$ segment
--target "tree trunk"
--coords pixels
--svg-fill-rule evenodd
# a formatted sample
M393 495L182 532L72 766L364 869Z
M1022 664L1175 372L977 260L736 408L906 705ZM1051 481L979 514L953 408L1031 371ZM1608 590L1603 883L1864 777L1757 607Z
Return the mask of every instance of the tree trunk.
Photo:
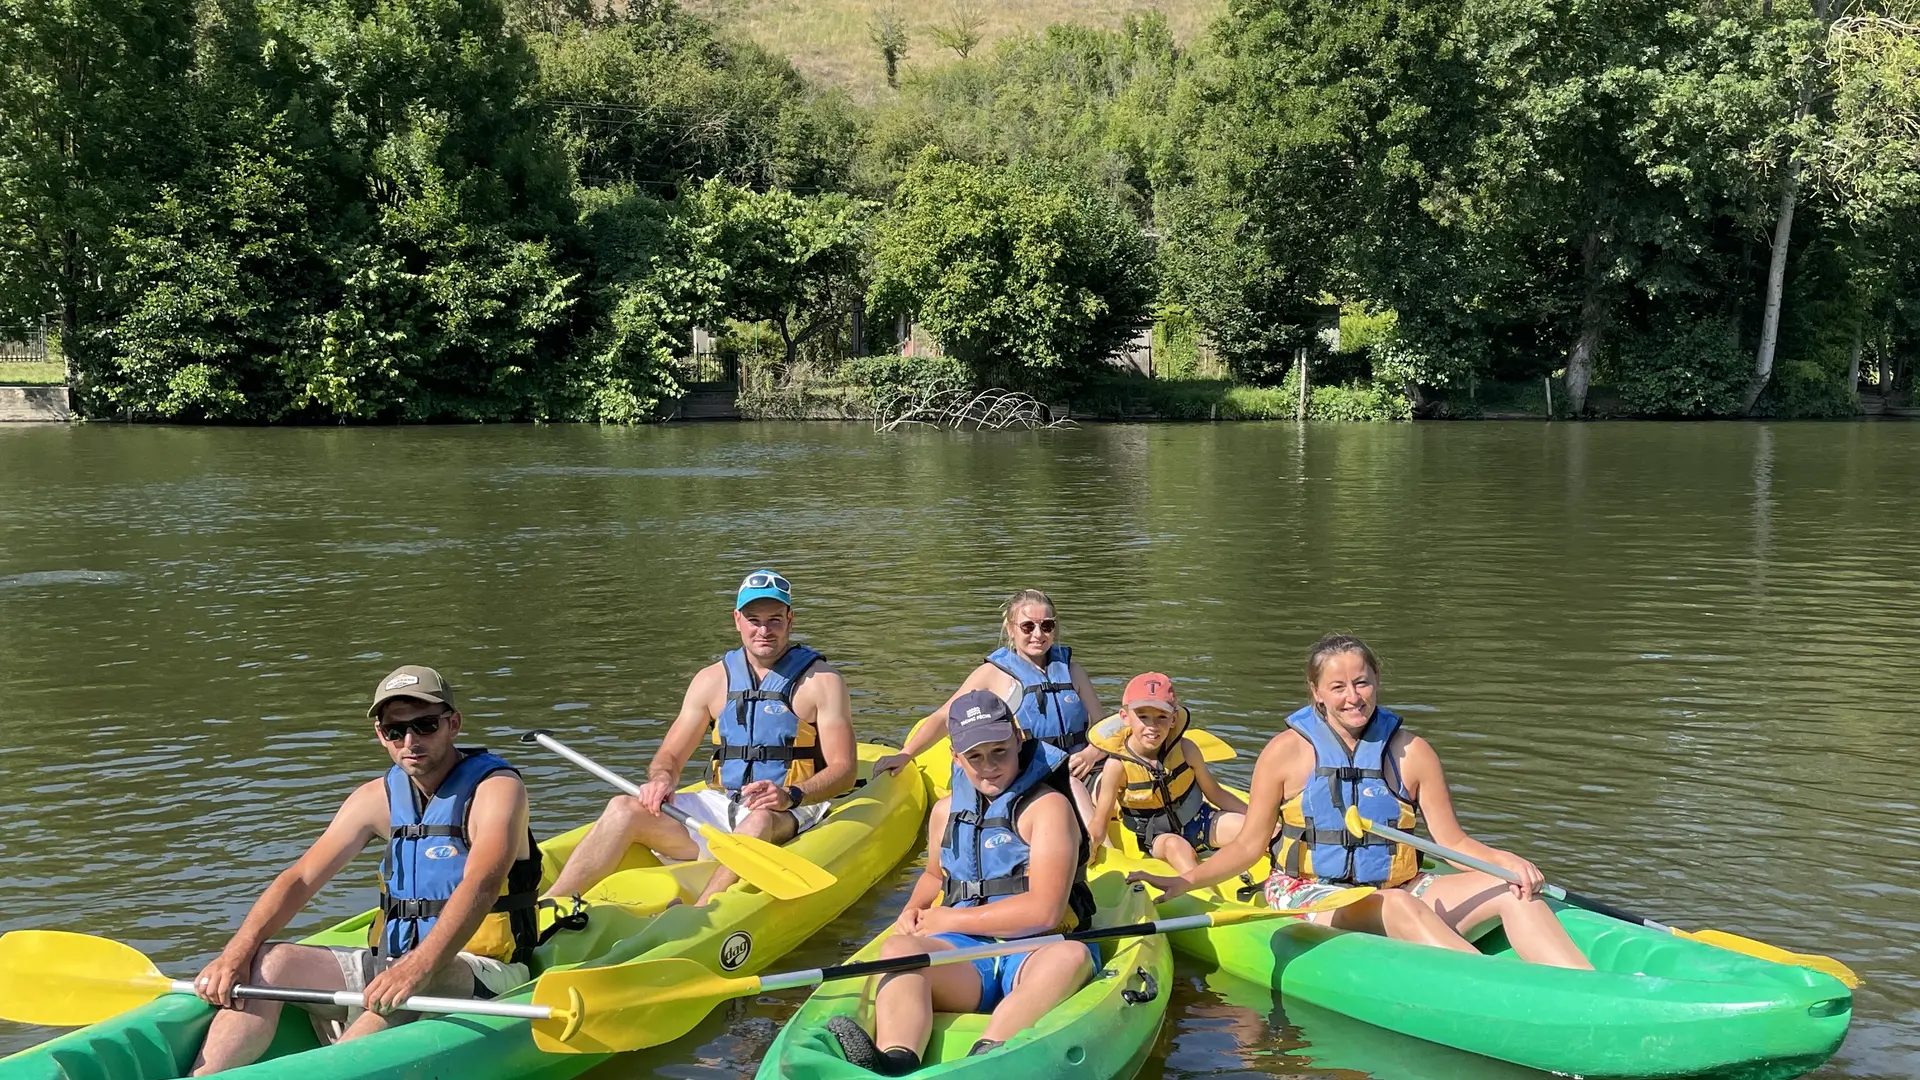
M1752 376L1744 395L1742 412L1750 414L1770 380L1775 357L1786 267L1789 252L1792 222L1797 201L1797 190L1803 163L1796 157L1790 156L1784 174L1772 245L1770 265L1764 300L1762 327ZM1809 115L1814 94L1815 67L1821 60L1816 50L1803 77L1795 119L1796 126ZM1830 0L1815 0L1815 19L1824 26L1827 22Z
M1863 320L1858 320L1855 326L1851 343L1849 373L1847 384L1849 392L1857 397L1859 386L1859 379L1863 349ZM1883 396L1886 391L1882 388Z
M1300 374L1299 391L1295 417L1297 422L1303 422L1307 419L1309 396L1309 383L1308 350L1302 346L1297 353L1297 365Z
M864 356L865 309L863 296L855 296L851 311L851 335L852 339L850 355L857 358Z
M1791 229L1797 198L1797 186L1801 165L1796 159L1788 164L1776 220L1768 278L1766 287L1762 326L1753 375L1743 397L1742 412L1751 414L1757 400L1770 380L1778 338L1778 326L1782 305L1784 278L1789 250Z
M1580 311L1578 335L1568 355L1566 370L1566 387L1569 400L1570 415L1577 417L1584 413L1591 379L1594 359L1601 345L1607 306L1598 264L1602 241L1599 232L1590 232L1583 248L1584 294Z

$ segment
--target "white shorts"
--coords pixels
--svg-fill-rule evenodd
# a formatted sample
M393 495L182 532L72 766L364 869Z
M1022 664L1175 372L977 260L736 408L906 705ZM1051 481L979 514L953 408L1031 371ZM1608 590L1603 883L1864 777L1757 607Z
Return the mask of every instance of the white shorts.
M525 983L531 978L528 966L464 952L455 954L460 965L451 965L418 991L424 996L478 997L481 989L491 998ZM399 958L377 956L367 947L325 946L338 964L345 990L361 993L375 977ZM313 1015L315 1032L325 1045L334 1042L363 1010L329 1005L300 1005ZM395 1014L389 1022L404 1022L411 1014Z
M698 850L697 860L711 859L711 854L697 827L702 824L713 826L730 834L738 820L747 812L724 791L711 788L702 788L688 792L677 792L671 799L671 804L689 816L688 831ZM796 837L817 825L831 809L830 802L808 803L790 812L796 821ZM662 861L669 863L683 861L661 856Z

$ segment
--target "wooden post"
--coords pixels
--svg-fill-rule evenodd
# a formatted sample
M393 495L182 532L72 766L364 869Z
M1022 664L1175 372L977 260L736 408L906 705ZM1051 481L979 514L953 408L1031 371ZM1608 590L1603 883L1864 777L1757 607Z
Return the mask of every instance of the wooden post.
M1300 374L1299 393L1296 411L1296 422L1304 422L1307 418L1309 386L1308 351L1304 346L1297 350L1297 364Z
M1545 390L1546 408L1546 419L1551 420L1553 417L1553 408L1551 384L1551 379L1550 375L1543 375L1543 385Z
M850 355L855 358L864 356L864 317L865 313L863 296L856 296L853 301L851 311L851 333L852 339Z

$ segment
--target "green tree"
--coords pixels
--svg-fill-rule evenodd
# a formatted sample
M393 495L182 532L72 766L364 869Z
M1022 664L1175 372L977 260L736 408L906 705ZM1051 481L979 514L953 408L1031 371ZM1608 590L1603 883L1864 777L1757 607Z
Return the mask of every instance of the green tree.
M803 198L784 191L760 193L711 180L689 195L685 217L688 272L718 281L716 303L723 316L771 323L784 343L784 366L791 368L799 348L820 333L839 325L861 296L864 247L872 205L837 193Z
M1084 377L1134 331L1152 295L1151 254L1139 227L1109 193L1085 179L1044 165L982 166L944 159L930 149L907 171L877 229L869 306L878 313L909 312L955 357L968 364L980 382L1044 389Z

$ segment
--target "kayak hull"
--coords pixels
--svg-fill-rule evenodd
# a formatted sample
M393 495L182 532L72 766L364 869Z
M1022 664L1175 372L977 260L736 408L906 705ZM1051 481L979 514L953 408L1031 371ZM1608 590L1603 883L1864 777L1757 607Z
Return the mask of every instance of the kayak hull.
M985 1014L938 1014L923 1069L915 1077L1055 1080L1132 1077L1149 1054L1164 1018L1172 973L1171 950L1163 937L1147 936L1110 942L1102 951L1103 966L1092 982L1000 1049L977 1057L965 1056L985 1028ZM824 983L786 1024L761 1063L756 1080L871 1080L874 1074L844 1061L824 1024L835 1015L854 1016L871 1031L872 996L880 982L878 976ZM1096 926L1148 921L1156 917L1146 890L1124 884L1123 874L1097 874L1092 882L1100 910ZM890 928L856 954L855 961L877 958ZM1157 991L1151 999L1130 1003L1125 992L1138 993L1150 986Z
M1238 978L1279 990L1286 997L1416 1038L1530 1068L1591 1078L1715 1077L1724 1080L1779 1080L1809 1072L1837 1051L1851 1019L1852 996L1842 983L1807 968L1784 966L1556 903L1557 918L1597 970L1588 973L1521 962L1497 927L1476 941L1478 953L1456 952L1327 927L1297 919L1256 921L1171 935L1175 948ZM1235 895L1237 882L1162 903L1165 918L1249 907ZM1170 873L1164 863L1141 857L1130 836L1117 837L1125 850L1106 849L1100 866Z
M731 888L705 907L690 906L715 864L705 861L664 867L644 848L631 851L620 872L587 895L595 903L587 929L560 933L539 949L542 970L674 957L691 958L722 974L757 974L852 905L914 849L924 823L928 802L925 778L909 768L894 776L881 775L839 801L827 818L787 847L835 874L836 885L798 901L779 901L749 886ZM269 1054L256 1064L224 1074L240 1080L313 1080L559 1078L574 1076L605 1060L607 1055L548 1055L536 1050L527 1021L476 1015L429 1017L362 1039L319 1049L304 1011L286 1008ZM0 1080L170 1080L187 1074L215 1010L189 995L170 994L140 1008L0 1060ZM370 912L302 940L312 944L364 945ZM584 826L541 845L550 875L585 834ZM662 879L670 879L683 904L661 908ZM860 772L891 748L862 744ZM500 999L530 1002L531 984Z

